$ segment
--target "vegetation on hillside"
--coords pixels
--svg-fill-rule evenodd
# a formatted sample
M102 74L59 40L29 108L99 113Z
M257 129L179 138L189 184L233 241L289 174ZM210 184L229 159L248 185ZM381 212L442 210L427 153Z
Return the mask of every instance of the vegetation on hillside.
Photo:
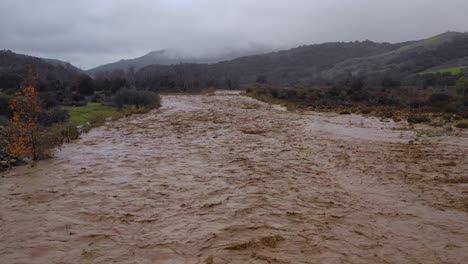
M448 73L452 75L457 75L463 72L466 68L466 66L456 66L458 67L454 67L442 69L431 71L420 73L423 74L443 74Z
M450 32L425 40L395 44L383 43L377 43L369 41L341 43L328 43L298 47L293 49L245 57L213 64L198 64L150 65L137 70L131 68L126 71L118 69L111 71L105 71L97 72L94 76L96 90L102 90L109 89L113 91L123 86L134 87L141 90L147 89L157 92L199 92L210 87L216 87L222 89L238 89L244 85L257 83L288 87L297 86L306 88L331 86L350 78L363 78L378 85L385 82L387 86L397 87L410 86L419 87L452 86L460 76L466 73L467 69L462 67L453 68L466 62L468 57L468 34ZM431 74L419 74L427 71Z
M113 94L122 87L133 87L139 90L150 90L154 92L199 92L209 87L216 87L222 89L237 89L241 86L258 82L278 86L299 86L303 87L328 86L350 77L364 77L377 83L388 81L407 86L432 86L431 82L437 81L437 85L453 85L459 75L467 71L464 67L447 70L456 66L441 66L444 65L463 65L463 58L468 58L468 34L449 32L424 40L393 44L368 41L344 43L340 42L303 46L293 49L245 57L213 64L195 64L151 65L141 68L126 67L125 70L112 68L112 71L93 71L93 79L71 67L65 67L60 64L52 64L47 61L6 51L0 53L0 88L5 94L15 90L18 86L22 70L20 66L12 67L8 65L33 65L39 76L37 86L42 100L50 107L57 105L83 105L92 96L99 97ZM419 73L426 71L438 76L421 77Z

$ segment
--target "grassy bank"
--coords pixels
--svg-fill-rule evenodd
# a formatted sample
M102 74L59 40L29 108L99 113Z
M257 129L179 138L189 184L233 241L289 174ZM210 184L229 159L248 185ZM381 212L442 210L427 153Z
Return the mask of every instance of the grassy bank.
M61 107L68 113L69 117L67 124L68 126L81 127L85 132L91 128L99 126L105 123L106 120L114 120L134 114L141 114L146 113L153 109L161 107L161 100L159 95L155 93L147 91L140 91L124 88L120 90L113 96L111 106L102 103L94 102L89 102L83 106Z
M159 105L151 106L126 105L120 108L105 105L101 103L91 102L84 106L73 106L61 107L69 114L69 121L63 124L57 124L52 127L52 129L56 134L60 134L64 139L67 142L73 141L79 137L80 133L86 132L93 128L103 125L106 121L115 120L135 114L143 114L148 112L155 108L159 108Z
M91 102L87 104L88 105L75 107L76 106L66 107L62 108L67 111L70 117L68 123L75 126L83 126L87 124L93 126L97 126L102 124L107 119L112 118L112 119L120 117L122 115L117 108L103 105L102 103L97 103Z

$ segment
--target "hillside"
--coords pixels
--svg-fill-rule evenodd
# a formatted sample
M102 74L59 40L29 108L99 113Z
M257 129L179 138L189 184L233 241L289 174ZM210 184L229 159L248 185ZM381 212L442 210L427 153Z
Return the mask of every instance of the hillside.
M222 61L231 60L239 57L256 54L263 53L267 50L265 47L254 47L247 50L241 51L233 51L222 53L224 54L209 56L185 56L174 50L166 49L168 50L159 50L150 52L140 57L132 59L121 60L117 62L106 64L87 70L87 74L94 75L100 72L110 72L116 70L122 70L126 71L132 68L138 70L146 66L153 65L172 65L184 63L192 63L205 64L216 63Z
M119 69L120 70L127 70L133 67L136 71L146 66L154 64L165 65L170 65L179 63L184 62L192 62L193 58L182 58L177 55L165 50L160 50L158 51L153 51L140 57L132 59L122 60L112 63L102 65L92 69L88 70L87 73L93 75L99 72L108 72Z
M238 79L240 83L244 83L255 82L257 77L261 75L265 76L267 81L273 83L284 83L299 82L308 80L321 78L321 73L332 67L336 64L354 58L365 58L379 54L395 50L403 46L402 44L377 43L370 41L342 43L341 42L302 46L297 48L261 55L245 57L226 62L215 64L208 67L210 72L218 76L226 74L234 78Z
M337 63L353 58L364 58L391 51L401 48L404 44L377 43L369 41L357 42L340 42L303 46L292 49L258 55L246 56L213 64L189 64L168 66L158 65L150 65L141 69L136 75L138 84L142 87L149 87L153 89L166 90L177 88L183 88L178 90L183 91L197 79L196 85L204 82L209 86L217 86L232 89L238 85L256 82L259 77L263 76L266 82L274 84L297 83L320 79L322 72L333 67Z
M452 69L457 68L463 70L468 67L468 56L459 59L455 59L442 64L425 70L421 73L431 73L443 71L448 69Z
M294 49L256 56L245 57L228 62L221 63L210 66L210 70L219 75L226 73L239 79L241 83L254 82L256 76L264 75L269 83L295 83L315 81L322 79L329 80L348 74L365 76L376 75L395 75L401 78L442 65L458 64L462 66L466 65L466 60L460 60L468 55L468 33L449 32L427 39L396 44L378 43L369 41L344 43L329 43L299 47Z
M399 81L410 78L420 73L428 73L460 66L468 66L468 33L448 32L426 39L393 44L368 41L336 42L302 46L287 50L240 57L235 59L211 63L222 59L222 57L190 58L184 57L173 51L165 50L151 52L141 57L100 66L85 72L92 76L99 72L103 73L99 77L103 84L105 79L125 78L139 88L170 91L182 91L197 90L210 86L233 89L237 88L239 84L247 84L257 82L279 85L309 85L330 83L351 76L359 76L381 80L389 76L393 79ZM57 80L63 83L70 82L83 72L66 62L36 58L29 56L16 54L10 51L1 51L0 56L1 88L15 87L19 76L24 76L31 65L38 74L41 81ZM135 74L128 72L131 67L135 68ZM224 56L236 56L235 52ZM117 69L122 72L112 74Z
M324 78L332 78L344 74L350 73L354 75L359 75L390 74L398 76L401 78L413 74L439 67L445 68L445 65L457 64L456 61L463 64L455 66L463 66L466 61L460 60L468 55L468 33L463 33L449 32L431 38L411 43L393 51L365 58L359 58L348 60L338 63L331 68L323 72Z
M427 39L394 44L368 41L358 42L337 42L303 46L292 49L258 55L248 56L212 64L207 64L195 66L185 65L184 70L184 75L197 75L199 79L220 85L231 80L241 84L253 83L259 80L266 83L286 85L291 84L304 84L330 82L345 76L359 76L381 78L388 76L401 80L422 72L434 69L468 65L465 59L468 55L468 33L449 32ZM167 66L149 66L142 68L140 75L145 78L144 85L149 86L158 78L170 78L183 67Z
M0 91L4 90L5 91L12 89L16 89L19 85L22 79L29 76L28 70L31 69L37 74L38 82L48 87L68 84L79 76L83 74L81 70L68 63L56 60L44 59L26 55L18 54L8 50L0 50Z

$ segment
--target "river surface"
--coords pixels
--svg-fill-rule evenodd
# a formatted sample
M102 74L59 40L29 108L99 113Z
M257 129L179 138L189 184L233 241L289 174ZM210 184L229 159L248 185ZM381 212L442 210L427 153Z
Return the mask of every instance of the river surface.
M163 107L144 115L137 115L111 122L84 135L76 143L64 145L53 160L39 162L35 167L23 166L0 176L0 263L159 263L163 264L276 263L468 263L468 138L464 136L423 137L402 123L384 122L368 117L309 112L295 113L230 92L219 92L214 95L163 95Z

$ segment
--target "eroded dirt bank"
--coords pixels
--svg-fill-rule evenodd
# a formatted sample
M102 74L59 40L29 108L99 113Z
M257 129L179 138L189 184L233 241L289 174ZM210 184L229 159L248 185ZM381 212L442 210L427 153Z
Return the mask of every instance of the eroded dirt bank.
M0 263L248 263L465 263L468 258L468 185L464 179L468 170L468 141L466 137L447 137L421 138L397 124L380 122L372 118L311 113L291 113L229 92L213 96L163 96L163 108L148 114L122 119L92 131L76 143L64 146L55 159L39 163L35 168L20 167L0 178ZM417 144L407 144L411 139Z

